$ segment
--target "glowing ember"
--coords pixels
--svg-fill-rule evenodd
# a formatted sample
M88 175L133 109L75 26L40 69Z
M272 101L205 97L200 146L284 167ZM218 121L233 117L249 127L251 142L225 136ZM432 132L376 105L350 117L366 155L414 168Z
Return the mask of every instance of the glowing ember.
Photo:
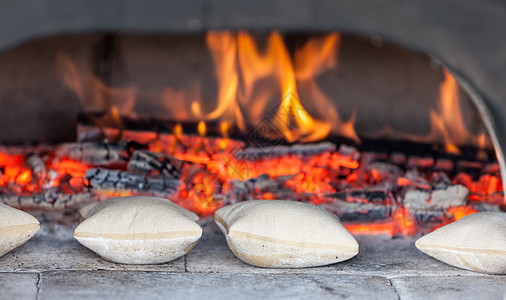
M132 142L149 141L142 144L114 144L99 143L66 145L37 151L31 150L23 152L18 148L0 152L0 200L9 195L27 196L40 194L52 189L54 196L90 193L98 200L114 196L138 194L157 195L169 197L183 206L205 216L212 214L217 208L231 202L255 199L289 199L310 202L323 206L339 215L348 229L355 234L413 235L459 219L466 215L476 212L482 204L493 205L502 209L506 206L502 197L502 187L497 168L488 168L494 173L482 175L476 180L466 173L457 173L452 182L440 173L430 173L404 172L393 163L375 161L351 147L343 146L338 149L330 143L284 146L269 148L247 148L244 143L228 137L228 123L221 123L219 128L223 136L218 138L206 137L207 128L203 121L194 128L199 135L185 135L181 125L175 124L172 134L162 134L153 139L146 139L151 133L133 133L126 130L121 133L131 138ZM439 206L431 202L431 192L442 187L448 187L457 184L465 186L470 192L469 198L460 202L453 200ZM418 198L411 199L410 207L422 207L412 211L403 205L407 191L418 191ZM426 169L429 160L417 159L422 169ZM72 158L78 157L83 161L95 161L86 164Z

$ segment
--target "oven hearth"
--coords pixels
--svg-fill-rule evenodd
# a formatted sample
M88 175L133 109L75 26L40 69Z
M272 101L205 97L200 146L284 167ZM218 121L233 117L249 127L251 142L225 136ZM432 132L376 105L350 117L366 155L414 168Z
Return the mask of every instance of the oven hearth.
M229 2L218 0L194 2L155 1L153 6L113 0L99 9L98 3L76 0L63 5L52 0L42 0L39 4L22 8L24 2L1 5L0 62L0 202L24 210L41 221L41 231L27 243L0 258L0 298L54 299L63 298L260 298L350 298L355 299L506 298L503 274L492 276L451 267L420 252L414 245L416 238L478 211L506 212L504 193L506 136L504 79L506 11L503 4L490 0L474 3L432 0L359 4L346 0ZM283 199L315 204L336 215L359 242L359 254L350 260L322 267L294 269L257 268L244 263L236 257L211 217L220 207L259 199ZM72 233L84 216L82 207L114 197L131 195L162 196L198 214L203 234L196 247L178 260L158 265L129 265L110 263L77 243Z

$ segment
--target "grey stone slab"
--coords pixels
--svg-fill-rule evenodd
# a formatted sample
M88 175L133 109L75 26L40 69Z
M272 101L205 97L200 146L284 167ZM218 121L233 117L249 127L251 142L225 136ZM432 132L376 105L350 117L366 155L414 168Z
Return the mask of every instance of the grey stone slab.
M392 284L396 290L401 299L453 299L466 300L485 299L489 300L496 299L506 299L506 276L456 277L458 276L410 276L391 279Z
M134 270L157 271L184 272L184 257L165 264L155 265L128 265L112 263L101 258L93 252L80 244L73 238L73 227L68 227L51 224L42 224L42 228L37 235L22 246L1 257L0 258L0 272L36 272L56 270Z
M386 278L369 276L341 275L322 276L312 275L239 274L203 274L152 272L94 271L60 271L43 273L41 277L39 299L77 298L82 299L92 298L97 299L206 299L255 299L261 297L272 299L397 299L396 293Z
M307 274L352 274L375 275L389 277L405 275L455 275L482 276L482 274L451 267L420 252L414 245L415 239L410 237L393 239L386 236L357 236L360 247L359 254L355 257L347 261L325 267L294 269L271 269L254 267L242 262L229 250L224 237L213 223L206 227L202 238L199 243L187 256L187 271L192 272L223 272L246 273L276 273L286 274L290 273Z
M38 278L39 274L31 273L0 273L0 300L23 299L36 299L37 295L37 288Z
M359 254L354 258L341 264L337 264L334 266L342 271L353 273L382 275L388 277L404 275L435 275L481 276L484 274L469 271L453 267L420 252L414 245L416 238L412 237L396 238L393 239L387 236L356 236L360 246Z

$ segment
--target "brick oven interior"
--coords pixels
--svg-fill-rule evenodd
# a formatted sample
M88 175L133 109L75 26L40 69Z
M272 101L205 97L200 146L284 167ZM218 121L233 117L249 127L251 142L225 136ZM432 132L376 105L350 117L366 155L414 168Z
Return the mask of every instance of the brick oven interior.
M351 1L260 1L255 4L210 0L187 4L158 1L148 8L132 2L113 1L104 5L76 0L64 5L56 1L46 0L26 8L27 22L14 22L23 4L5 4L5 20L0 20L0 116L0 202L24 210L41 221L41 231L22 246L0 258L0 293L7 298L199 298L308 298L354 298L409 299L432 298L506 298L505 275L490 275L455 268L423 254L414 245L416 238L477 211L505 212L503 151L506 141L505 113L506 42L497 40L506 34L506 6L491 0L480 4L433 1L358 5ZM360 244L359 255L347 261L323 267L292 269L258 268L236 259L212 218L215 209L229 204L256 199L285 199L317 204L338 216ZM162 196L198 214L205 234L193 250L175 261L157 265L130 265L108 262L78 243L72 235L80 220L78 210L88 203L126 195ZM233 85L233 97L226 93Z

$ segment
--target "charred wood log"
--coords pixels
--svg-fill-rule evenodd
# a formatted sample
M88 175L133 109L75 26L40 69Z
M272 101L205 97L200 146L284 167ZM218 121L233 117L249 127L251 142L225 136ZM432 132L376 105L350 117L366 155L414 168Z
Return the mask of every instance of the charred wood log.
M4 194L0 195L0 202L10 206L19 208L25 210L48 211L61 211L66 210L71 211L75 211L84 205L98 200L98 198L95 194L91 193L68 194L62 193L56 188L50 188L38 194L26 195L21 196L19 195L12 195Z
M341 220L346 221L360 221L364 222L369 221L383 220L388 218L392 216L392 212L396 209L396 205L388 205L369 203L357 203L344 201L337 199L320 205L338 216Z
M87 171L85 175L85 179L88 183L88 187L95 191L105 190L122 191L126 190L134 192L139 192L152 194L169 195L176 194L182 181L176 179L167 177L163 175L151 175L141 174L117 170L111 170L99 168L94 168Z
M266 159L273 158L285 157L291 155L295 155L303 157L308 157L325 153L330 153L336 150L336 145L332 143L328 142L321 142L323 143L307 144L296 144L292 146L287 146L279 145L281 146L258 147L249 147L235 151L233 154L235 158L248 161L254 161Z
M446 210L452 207L456 207L465 206L467 203L469 194L469 190L465 187L461 185L454 185L442 190L435 190L431 193L427 191L413 190L408 191L404 197L403 202L410 212L433 210Z
M119 163L125 163L130 155L129 153L140 146L134 143L130 143L122 141L113 143L103 142L89 142L69 143L61 145L56 152L58 156L70 158L87 164L98 165L105 165Z
M263 174L258 177L249 179L245 181L233 180L230 185L230 189L227 191L226 196L227 202L233 203L250 200L258 199L262 199L265 194L268 193L276 199L289 199L298 200L298 197L304 197L306 195L296 194L294 190L286 186L286 181L294 176L280 176L272 179L268 174Z
M453 184L451 180L445 172L437 171L436 172L432 172L429 179L431 185L433 189L442 190L446 189Z
M37 182L43 181L46 178L47 172L46 168L45 163L41 157L37 154L33 153L29 155L28 155L25 160L26 165L29 167L33 177L35 178Z
M431 192L427 191L413 190L408 191L404 197L403 203L413 217L420 222L442 222L448 217L447 212L450 207L464 207L468 203L469 190L465 187L461 185L454 185L440 190L435 190Z
M344 201L352 203L370 203L387 205L395 202L392 195L387 188L379 188L373 187L375 188L353 189L345 189L345 190L327 195L324 197L326 198L338 201Z
M173 157L158 153L145 150L135 150L132 155L129 161L127 166L128 170L136 172L150 173L155 172L164 176L168 178L174 178L178 179L181 178L184 166L184 162Z

